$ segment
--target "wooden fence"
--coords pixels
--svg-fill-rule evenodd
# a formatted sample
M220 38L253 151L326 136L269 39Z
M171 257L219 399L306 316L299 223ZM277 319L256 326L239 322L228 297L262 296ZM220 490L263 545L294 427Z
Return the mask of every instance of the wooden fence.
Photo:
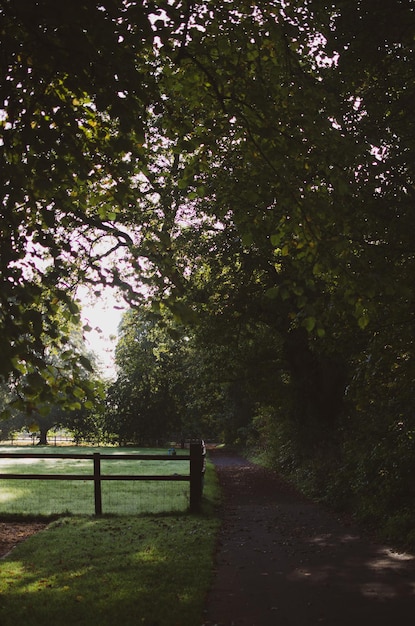
M102 500L101 485L102 481L188 481L190 485L190 512L199 512L203 488L204 458L204 447L199 444L190 444L189 455L122 454L78 453L65 454L53 453L0 453L0 458L27 459L90 459L93 463L93 474L58 474L0 473L0 479L31 480L90 480L94 482L94 495L95 515L102 516ZM128 474L102 475L101 470L101 460L135 460L148 461L152 460L163 461L189 461L189 474L181 475L177 474L155 475L134 475Z

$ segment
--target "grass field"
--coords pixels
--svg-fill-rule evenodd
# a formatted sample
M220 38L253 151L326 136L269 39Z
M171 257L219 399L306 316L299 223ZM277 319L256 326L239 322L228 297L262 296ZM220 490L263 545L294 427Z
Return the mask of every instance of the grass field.
M53 515L57 514L92 515L94 511L94 486L91 480L14 480L0 479L0 515ZM173 512L185 512L189 505L189 483L172 481L118 481L102 481L102 507L104 513L129 514ZM35 452L44 454L63 453L67 455L73 454L97 452L114 455L114 460L101 460L101 474L106 475L126 474L139 475L189 474L189 461L129 460L115 460L117 454L167 454L167 449L109 448L92 448L40 446L32 447L0 446L0 453L27 454ZM0 459L0 473L61 474L65 475L78 474L92 475L93 471L93 461L88 459L25 459ZM176 460L182 452L178 450Z
M213 556L219 524L217 509L219 501L219 488L213 467L208 462L201 514L182 513L151 515L131 515L94 517L90 516L63 517L51 523L47 528L16 547L4 560L0 560L0 626L50 626L61 623L67 626L192 626L200 626L204 621L203 611L206 595L213 577Z

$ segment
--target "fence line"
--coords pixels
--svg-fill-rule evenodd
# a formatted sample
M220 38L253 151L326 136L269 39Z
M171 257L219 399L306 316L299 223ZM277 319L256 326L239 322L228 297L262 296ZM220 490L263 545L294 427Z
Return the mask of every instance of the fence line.
M78 453L65 454L59 453L0 453L0 458L26 459L30 458L37 459L80 459L93 461L93 474L28 474L0 473L0 479L29 480L79 480L86 481L91 479L94 483L94 494L95 516L102 516L102 504L101 481L188 481L190 485L190 511L199 512L203 487L204 457L204 447L199 444L190 444L190 455L158 455L126 454ZM134 475L130 474L102 475L101 470L101 460L139 460L148 461L153 460L174 462L175 461L189 461L189 475L174 474L160 475Z

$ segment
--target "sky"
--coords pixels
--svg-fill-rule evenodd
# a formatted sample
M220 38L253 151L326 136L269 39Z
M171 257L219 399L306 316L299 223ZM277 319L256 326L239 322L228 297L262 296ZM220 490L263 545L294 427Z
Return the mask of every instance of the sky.
M93 299L86 294L80 294L82 321L92 327L93 331L85 333L87 344L87 349L93 351L97 356L101 365L102 374L107 378L112 378L115 374L114 354L118 336L117 330L123 314L126 309L126 305L116 297L112 290L108 289L100 298Z

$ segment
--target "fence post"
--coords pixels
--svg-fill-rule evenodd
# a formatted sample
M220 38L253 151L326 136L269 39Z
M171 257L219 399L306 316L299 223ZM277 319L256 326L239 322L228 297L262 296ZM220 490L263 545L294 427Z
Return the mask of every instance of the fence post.
M102 505L101 482L100 459L100 453L93 453L94 473L94 489L95 511L95 515L98 516L102 515Z
M190 444L190 510L193 512L198 512L200 508L203 486L204 463L205 449L203 443L202 442Z

